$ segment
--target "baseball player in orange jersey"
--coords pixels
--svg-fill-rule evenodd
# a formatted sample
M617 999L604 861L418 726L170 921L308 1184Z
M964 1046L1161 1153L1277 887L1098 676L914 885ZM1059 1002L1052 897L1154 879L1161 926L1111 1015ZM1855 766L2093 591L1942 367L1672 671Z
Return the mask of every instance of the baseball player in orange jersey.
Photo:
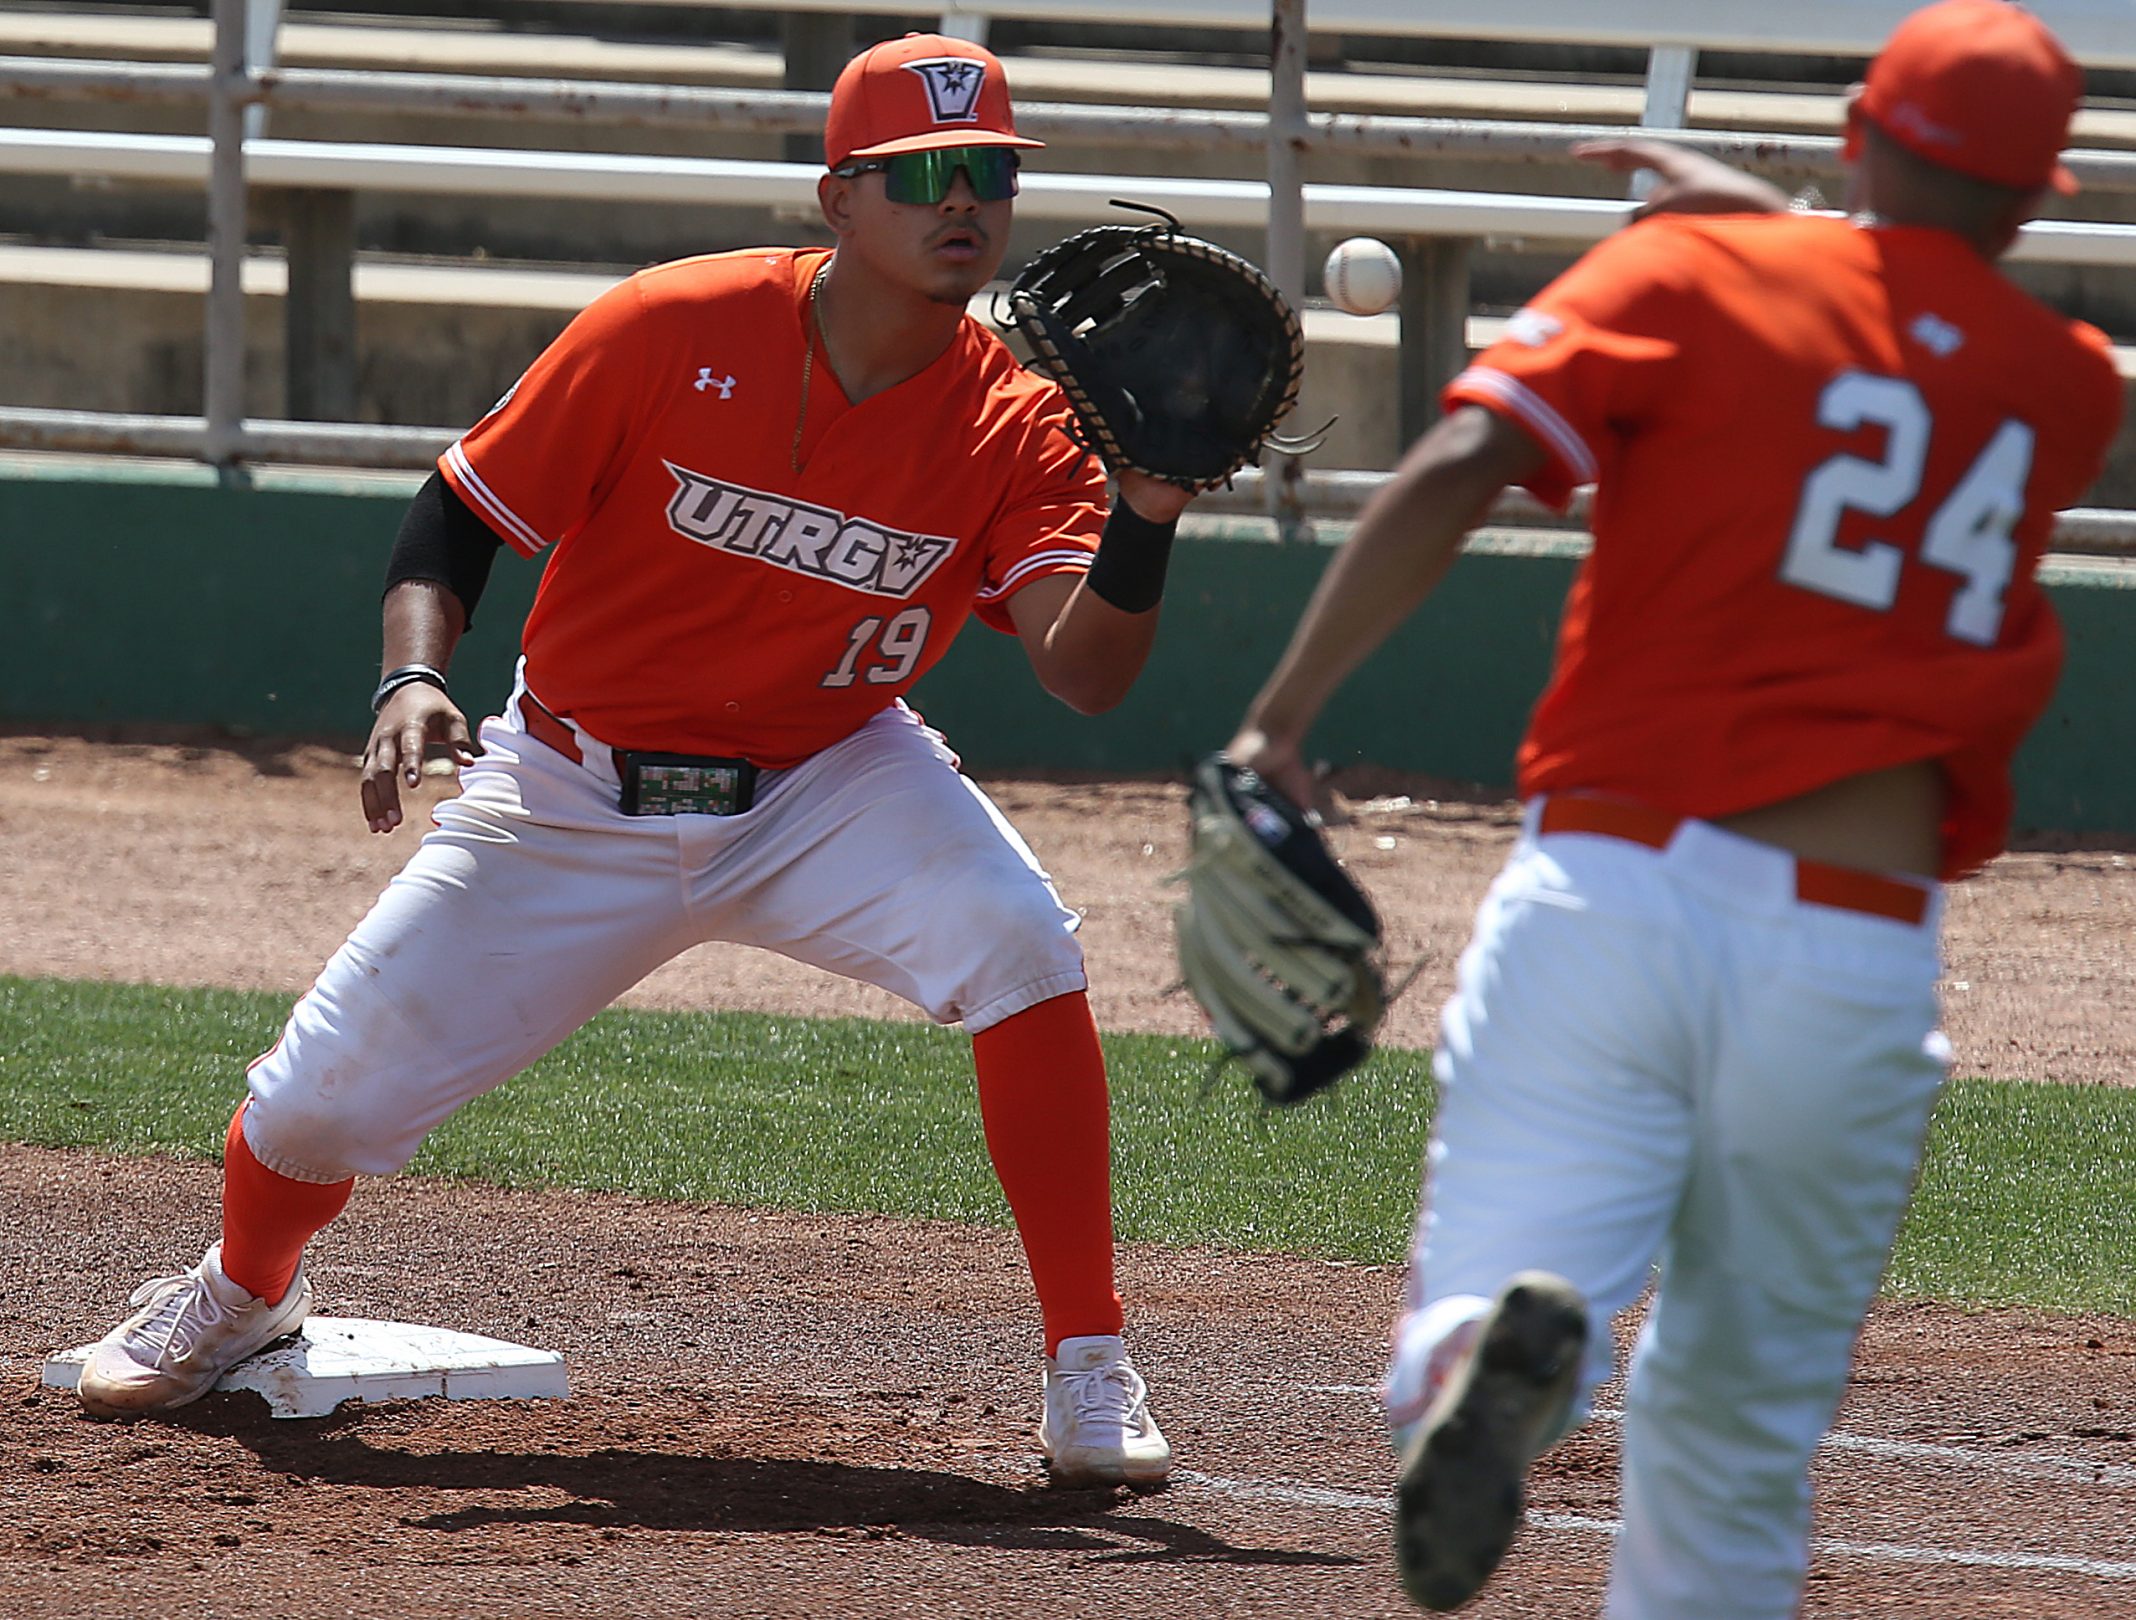
M1122 1343L1110 1213L1107 1089L1072 914L1017 834L902 698L972 615L1019 637L1043 686L1085 713L1116 704L1145 662L1182 490L1129 473L1109 509L1103 469L1068 436L1066 402L964 312L1004 257L1020 149L1001 63L964 41L916 35L874 46L850 63L833 91L819 201L836 249L738 251L651 268L601 296L445 456L403 523L384 601L384 668L360 791L373 830L394 828L427 746L446 746L462 763L461 791L256 1064L227 1140L222 1240L191 1271L143 1286L133 1315L95 1348L79 1387L91 1412L120 1415L166 1410L202 1395L230 1365L303 1321L311 1296L301 1246L345 1204L354 1176L395 1172L457 1107L507 1080L662 962L707 939L754 944L890 990L971 1032L985 1137L1025 1245L1045 1324L1041 1447L1059 1481L1162 1481L1171 1458ZM473 743L443 674L500 544L547 560L510 700Z
M1608 1326L1661 1267L1623 1412L1623 1508L1604 1612L1615 1620L1777 1620L1796 1611L1807 1561L1808 1462L1842 1394L1853 1346L1900 1221L1948 1053L1935 1021L1941 888L1999 852L2011 813L2010 758L2056 679L2060 634L2034 573L2053 519L2097 475L2121 405L2104 339L2034 303L1994 268L2059 169L2081 76L2042 24L2003 0L1943 0L1901 23L1850 107L1850 218L1657 216L1604 241L1543 293L1446 389L1447 416L1410 451L1330 569L1229 752L1303 795L1302 739L1333 690L1433 587L1500 486L1518 482L1554 504L1594 482L1594 547L1570 593L1552 675L1518 755L1524 826L1463 956L1436 1054L1442 1097L1386 1395L1401 1462L1395 1552L1407 1590L1426 1608L1458 1607L1488 1578L1520 1524L1528 1463L1575 1424L1612 1366ZM1667 206L1715 206L1698 159L1662 156Z

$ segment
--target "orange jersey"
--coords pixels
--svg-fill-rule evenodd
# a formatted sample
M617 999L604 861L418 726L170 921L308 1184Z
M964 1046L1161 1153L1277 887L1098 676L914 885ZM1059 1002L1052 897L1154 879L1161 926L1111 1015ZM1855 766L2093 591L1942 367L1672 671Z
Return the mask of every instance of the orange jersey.
M809 284L825 254L761 249L685 260L640 272L590 304L491 412L444 453L439 468L463 500L524 556L552 551L523 635L528 685L544 704L616 747L745 757L765 766L788 766L838 741L905 693L940 657L970 613L1009 631L1008 598L1046 574L1087 570L1106 511L1103 470L1062 431L1070 413L1056 387L1024 372L1005 346L967 317L942 356L908 380L853 406L817 344L804 383Z
M1509 323L1507 333L1446 388L1445 402L1481 404L1523 426L1549 457L1528 487L1555 506L1592 481L1594 547L1567 600L1553 673L1519 753L1522 795L1574 789L1621 795L1687 816L1714 817L1777 802L1852 775L1921 760L1940 761L1947 781L1944 876L1975 869L2003 847L2011 809L2010 758L2052 694L2061 659L2060 627L2034 575L2057 509L2074 503L2097 474L2121 413L2121 387L2102 335L2045 309L1949 233L1795 216L1653 219L1601 243Z

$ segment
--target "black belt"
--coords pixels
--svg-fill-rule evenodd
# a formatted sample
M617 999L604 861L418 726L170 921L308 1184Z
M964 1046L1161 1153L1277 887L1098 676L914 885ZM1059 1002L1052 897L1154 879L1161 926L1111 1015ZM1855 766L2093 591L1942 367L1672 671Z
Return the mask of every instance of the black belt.
M609 750L621 789L620 808L628 815L739 814L753 807L759 772L757 765L743 758L613 749ZM519 702L526 733L575 763L584 763L584 752L573 729L526 691Z

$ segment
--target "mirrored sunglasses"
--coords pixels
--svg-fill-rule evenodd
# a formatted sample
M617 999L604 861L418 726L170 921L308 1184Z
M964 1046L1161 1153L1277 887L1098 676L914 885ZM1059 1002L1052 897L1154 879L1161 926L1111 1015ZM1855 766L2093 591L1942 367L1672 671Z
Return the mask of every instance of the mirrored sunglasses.
M1016 149L997 146L979 146L914 152L852 162L830 171L841 178L853 178L868 172L883 172L886 198L894 203L937 205L948 195L960 168L966 175L974 195L979 202L1002 201L1017 195L1020 154Z

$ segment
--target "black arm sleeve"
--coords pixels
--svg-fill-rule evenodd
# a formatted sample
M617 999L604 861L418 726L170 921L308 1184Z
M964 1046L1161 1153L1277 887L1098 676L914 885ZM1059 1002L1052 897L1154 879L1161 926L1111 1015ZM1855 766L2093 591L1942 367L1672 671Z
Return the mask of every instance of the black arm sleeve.
M440 583L461 601L469 627L502 542L492 529L464 503L435 470L408 507L386 566L386 591L409 579Z

